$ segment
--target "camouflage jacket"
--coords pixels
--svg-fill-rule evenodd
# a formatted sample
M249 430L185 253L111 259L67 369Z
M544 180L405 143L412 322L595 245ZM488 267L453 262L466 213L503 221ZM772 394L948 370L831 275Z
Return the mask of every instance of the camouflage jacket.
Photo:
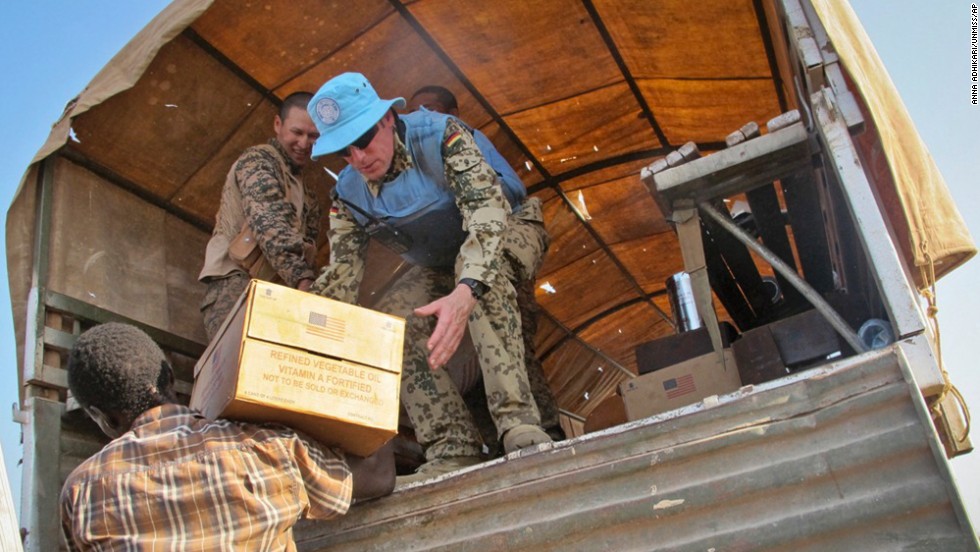
M463 262L458 278L470 277L483 282L494 282L501 260L501 238L511 210L504 196L498 177L480 152L471 133L457 119L450 119L445 130L442 153L447 180L455 196L468 235L461 249L457 263ZM339 300L349 302L355 302L364 268L364 258L369 236L357 223L346 206L333 193L328 237L330 244L330 265L324 268L311 291ZM408 150L396 135L395 151L391 169L382 179L365 183L375 195L380 188L414 165Z
M233 166L224 187L213 234L207 248L204 267L199 277L201 281L210 276L223 276L240 269L228 256L228 245L241 229L245 221L250 226L266 259L288 286L295 287L301 279L315 277L314 267L308 263L305 256L311 248L315 250L321 215L321 210L314 191L303 184L300 167L294 164L276 139L272 138L267 145L254 146L246 149ZM285 186L292 187L294 203L286 200ZM302 221L296 219L302 210Z

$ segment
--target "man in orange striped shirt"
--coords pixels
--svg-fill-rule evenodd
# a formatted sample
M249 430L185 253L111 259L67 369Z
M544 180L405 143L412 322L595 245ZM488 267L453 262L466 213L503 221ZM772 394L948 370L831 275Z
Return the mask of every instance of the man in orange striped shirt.
M61 493L62 528L69 550L295 550L291 528L300 518L327 519L346 513L353 499L366 499L390 493L394 485L394 460L388 447L363 460L326 447L284 426L246 424L223 420L210 421L175 401L173 370L160 349L143 331L129 325L108 323L84 332L71 352L68 364L68 385L77 402L113 441L70 473Z

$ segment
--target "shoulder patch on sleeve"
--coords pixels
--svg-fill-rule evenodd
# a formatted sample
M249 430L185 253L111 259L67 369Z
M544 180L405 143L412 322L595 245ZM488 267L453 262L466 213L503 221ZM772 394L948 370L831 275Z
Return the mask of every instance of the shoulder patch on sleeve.
M460 131L455 131L445 138L444 143L445 148L448 150L454 147L462 138Z

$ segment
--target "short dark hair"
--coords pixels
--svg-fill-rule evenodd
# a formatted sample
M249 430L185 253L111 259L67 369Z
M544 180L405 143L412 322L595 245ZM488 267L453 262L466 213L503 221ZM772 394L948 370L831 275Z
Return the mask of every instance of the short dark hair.
M284 98L280 107L279 114L280 120L285 120L292 108L297 107L305 111L307 110L307 107L313 96L313 94L305 91L299 91L291 94Z
M163 352L147 334L134 326L118 323L107 323L89 329L79 337L69 354L67 372L69 389L82 407L96 406L105 412L125 412L135 416L155 406L172 401L173 397L171 385L172 369Z
M447 88L437 85L427 85L420 88L413 93L411 99L421 94L426 93L434 94L440 102L444 105L447 110L458 110L457 100L454 94Z

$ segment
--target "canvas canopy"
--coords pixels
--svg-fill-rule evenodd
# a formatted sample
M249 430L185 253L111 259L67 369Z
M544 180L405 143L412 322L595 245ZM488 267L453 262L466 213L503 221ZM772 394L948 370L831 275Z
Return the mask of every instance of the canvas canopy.
M792 78L780 8L770 0L661 1L591 0L460 2L447 0L328 2L320 0L176 0L135 37L67 107L27 171L7 216L8 272L19 348L23 346L31 290L49 289L200 343L205 340L197 305L204 288L196 280L228 167L245 147L268 139L279 100L297 90L314 91L331 76L348 70L364 73L383 97L406 96L425 84L441 84L458 94L462 119L485 132L514 166L532 194L542 198L553 243L539 277L537 297L543 311L536 342L549 380L564 411L583 418L623 380L636 372L635 346L671 333L665 279L683 268L677 238L639 177L640 169L691 141L705 154L725 147L725 136L750 121L763 122L799 105L799 90ZM975 254L975 247L943 181L853 13L844 2L813 2L871 118L865 133L884 153L875 181L907 270L917 286L929 285L923 271L942 276ZM361 300L368 305L402 269L397 257L374 247ZM37 248L37 191L46 178L53 186L49 249ZM339 172L343 159L330 157L307 174L325 205L332 182L321 167ZM33 273L38 252L47 251L48 275L41 282ZM324 240L317 259L325 263L329 254Z

